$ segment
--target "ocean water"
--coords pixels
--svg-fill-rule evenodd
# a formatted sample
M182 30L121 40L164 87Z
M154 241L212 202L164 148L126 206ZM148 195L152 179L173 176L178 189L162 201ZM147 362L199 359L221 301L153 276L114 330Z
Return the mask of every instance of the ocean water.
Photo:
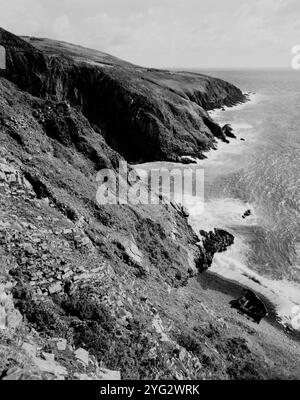
M200 229L224 228L235 235L235 244L225 252L215 255L211 271L249 287L269 298L275 305L282 322L290 324L295 318L295 314L300 315L300 189L300 71L200 71L236 84L243 92L251 92L251 100L245 104L223 110L214 110L209 113L220 125L230 122L238 139L230 139L230 144L219 142L217 150L208 152L206 160L199 160L197 167L204 168L204 208L201 199L191 198L185 203L190 212L190 222L196 232ZM153 163L147 166L152 168L166 166L167 163ZM251 215L243 220L242 215L247 209L251 209Z
M295 310L294 305L300 305L300 134L300 73L296 71L206 71L211 75L224 79L235 84L244 91L255 92L251 96L251 101L244 105L210 113L219 124L230 123L238 136L237 140L231 140L231 145L220 144L218 151L208 155L208 159L202 162L206 174L205 181L205 212L211 224L221 225L233 232L236 238L236 245L225 255L217 255L212 269L226 276L241 281L268 296L277 305L282 318L287 322ZM252 215L244 220L240 217L246 209L251 209ZM201 216L194 215L193 226L201 222Z

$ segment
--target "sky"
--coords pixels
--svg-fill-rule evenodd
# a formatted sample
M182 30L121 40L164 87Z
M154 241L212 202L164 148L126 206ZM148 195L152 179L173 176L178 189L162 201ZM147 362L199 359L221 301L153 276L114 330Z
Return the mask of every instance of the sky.
M300 0L159 0L0 0L0 26L16 34L58 39L100 50L140 65L152 67L221 68L276 68L289 67L292 59L291 50L295 45L300 45Z

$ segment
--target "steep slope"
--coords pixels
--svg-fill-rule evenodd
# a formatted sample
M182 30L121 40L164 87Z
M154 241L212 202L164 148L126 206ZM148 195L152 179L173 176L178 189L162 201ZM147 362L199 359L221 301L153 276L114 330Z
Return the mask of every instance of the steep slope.
M104 379L108 377L145 379L257 378L293 376L294 365L291 361L282 374L274 362L273 353L258 351L251 334L247 336L241 323L234 324L230 318L225 321L214 309L205 305L203 289L197 277L198 271L208 267L215 251L223 251L234 239L220 230L204 236L203 246L188 224L187 216L180 206L173 204L145 205L100 205L96 200L97 187L96 174L103 167L118 172L119 161L125 156L132 160L173 159L183 154L201 155L202 150L213 145L214 138L210 129L220 130L208 117L205 108L232 103L243 99L241 92L227 83L196 74L175 74L136 67L107 55L67 44L35 39L23 40L1 29L0 43L7 50L7 69L0 78L0 237L1 253L0 278L0 379Z

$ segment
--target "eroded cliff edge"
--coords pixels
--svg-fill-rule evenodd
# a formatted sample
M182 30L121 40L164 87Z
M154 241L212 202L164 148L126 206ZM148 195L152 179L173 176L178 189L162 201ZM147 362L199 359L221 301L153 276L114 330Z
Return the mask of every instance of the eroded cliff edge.
M215 137L224 138L221 128L211 120L206 110L226 105L231 105L245 101L245 97L239 89L224 81L199 74L187 72L173 72L139 67L99 52L61 42L42 39L26 38L26 41L1 31L1 41L7 52L7 64L6 77L22 89L36 96L57 101L67 101L72 107L76 107L89 121L97 133L103 136L110 147L117 151L129 161L138 162L164 160L177 161L179 156L186 155L201 157L204 151L214 147Z
M201 298L201 286L195 278L199 269L207 267L218 248L211 244L211 234L199 250L198 239L188 224L187 216L171 204L152 206L101 206L96 202L97 183L94 176L102 167L117 170L119 161L176 160L183 155L201 156L203 151L214 146L215 136L223 137L220 129L209 117L205 109L243 101L244 97L238 89L226 82L196 74L151 70L131 65L108 55L64 43L28 38L24 40L1 29L0 43L7 51L7 69L1 73L0 84L0 203L1 209L0 238L1 242L0 299L0 373L2 379L104 379L110 376L137 379L260 378L279 375L227 321L205 306Z

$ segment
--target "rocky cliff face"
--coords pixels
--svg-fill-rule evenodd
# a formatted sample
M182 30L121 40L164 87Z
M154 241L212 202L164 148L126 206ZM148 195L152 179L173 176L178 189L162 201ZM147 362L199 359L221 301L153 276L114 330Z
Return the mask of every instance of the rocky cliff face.
M214 255L217 253L226 251L228 247L234 243L234 236L226 231L219 229L215 229L214 232L210 231L211 232L200 231L202 239L202 245L198 248L200 248L200 252L199 256L196 261L196 265L200 272L204 271L210 267L212 263Z
M214 143L214 137L223 132L208 116L206 109L243 100L242 92L230 84L197 74L157 71L134 66L105 54L62 43L28 38L24 40L0 29L0 43L7 51L7 70L0 72L0 205L1 209L0 224L1 258L0 277L0 373L1 379L104 379L108 377L140 378L225 378L236 377L235 365L239 365L244 377L265 377L268 373L262 360L255 353L250 360L248 346L244 339L236 338L227 326L203 305L194 308L194 303L200 304L201 288L193 278L201 270L209 266L214 252L223 250L232 241L219 232L204 237L203 247L199 248L198 238L187 223L187 215L180 207L169 204L152 206L114 205L100 206L96 200L97 184L95 177L100 168L109 168L117 171L119 160L174 160L183 154L199 156ZM190 285L194 285L195 298L189 295ZM235 346L235 357L230 356Z
M179 156L186 155L202 157L203 151L209 149L214 145L215 137L226 139L221 129L209 117L206 110L224 105L233 105L246 99L239 89L226 82L199 74L184 72L172 72L138 67L98 52L55 41L26 38L26 41L1 30L0 35L2 45L7 49L7 68L5 76L23 90L43 98L58 101L67 101L83 113L95 130L102 135L110 146L130 161L177 160Z

